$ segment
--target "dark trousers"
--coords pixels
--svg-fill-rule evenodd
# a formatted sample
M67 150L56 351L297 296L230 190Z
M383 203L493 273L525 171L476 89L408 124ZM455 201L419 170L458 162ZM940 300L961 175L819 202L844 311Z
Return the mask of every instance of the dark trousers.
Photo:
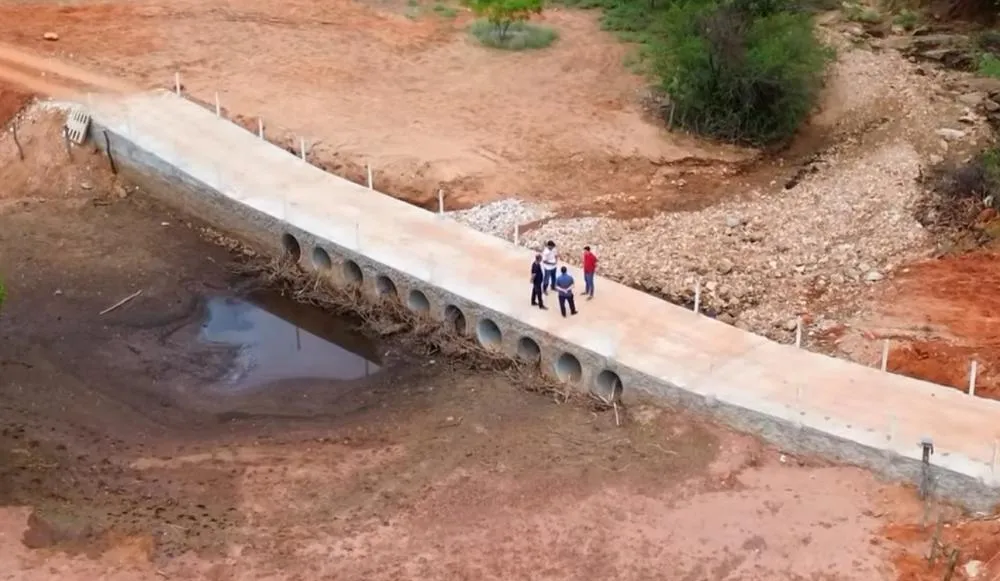
M547 292L550 289L555 290L556 286L555 282L557 277L555 268L550 269L544 269L544 279L542 285L543 290Z
M560 311L563 317L566 317L566 307L568 303L571 314L575 315L577 312L575 305L574 295L570 294L566 294L560 293L558 299L559 303Z
M531 304L534 306L544 307L543 298L542 285L541 281L536 283L532 283Z

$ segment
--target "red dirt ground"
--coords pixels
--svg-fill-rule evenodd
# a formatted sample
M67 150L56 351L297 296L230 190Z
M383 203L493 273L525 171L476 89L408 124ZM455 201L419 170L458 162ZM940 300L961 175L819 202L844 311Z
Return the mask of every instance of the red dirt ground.
M884 301L884 312L900 328L909 328L910 332L895 337L889 360L889 370L965 390L968 388L970 363L974 359L978 361L977 394L1000 400L1000 278L1000 254L992 250L979 250L963 255L949 256L912 265L902 271L887 291Z
M0 127L5 127L16 115L24 106L32 100L33 96L32 94L13 88L1 82L0 83Z
M551 9L543 19L561 33L558 41L546 50L503 55L471 44L464 28L470 16L464 10L454 19L438 17L427 3L290 0L277 4L260 1L140 0L136 2L79 2L69 6L34 1L0 5L0 21L19 23L0 30L0 41L35 54L54 57L145 87L172 87L175 73L180 71L185 90L203 102L213 102L217 91L225 108L253 121L262 116L270 136L296 141L305 136L318 163L346 175L360 174L366 163L372 163L380 189L422 206L436 202L438 189L444 189L450 210L513 195L555 204L562 212L644 216L661 210L700 208L740 189L729 183L752 152L709 144L684 135L667 133L644 105L645 79L628 72L621 62L629 49L598 28L596 13ZM658 178L666 165L673 166L674 181ZM61 36L55 43L41 39L49 30ZM638 201L623 201L638 190L647 194ZM22 60L0 56L0 67ZM592 208L580 200L604 200Z

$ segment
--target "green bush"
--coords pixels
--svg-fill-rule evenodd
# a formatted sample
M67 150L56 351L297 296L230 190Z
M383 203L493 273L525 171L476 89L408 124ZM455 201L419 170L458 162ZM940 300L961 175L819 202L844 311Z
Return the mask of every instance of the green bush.
M532 15L541 13L543 8L543 0L462 0L477 16L485 19L495 30L489 36L496 37L501 42L506 40L509 33L516 32L511 29L514 24L526 22Z
M981 76L993 78L1000 78L1000 59L990 53L980 54L977 65L977 73Z
M893 19L894 24L901 27L906 31L912 31L920 24L921 18L920 14L912 10L904 8L895 15Z
M523 22L515 22L511 23L501 31L496 25L484 20L476 20L470 27L469 31L483 46L508 50L519 50L543 48L552 44L558 37L556 30Z
M787 3L765 0L732 0L719 2L691 2L676 4L662 15L653 34L652 68L671 99L671 105L665 113L671 122L705 135L739 143L762 145L790 138L812 110L822 82L824 68L831 55L815 37L811 16L803 11L788 11Z

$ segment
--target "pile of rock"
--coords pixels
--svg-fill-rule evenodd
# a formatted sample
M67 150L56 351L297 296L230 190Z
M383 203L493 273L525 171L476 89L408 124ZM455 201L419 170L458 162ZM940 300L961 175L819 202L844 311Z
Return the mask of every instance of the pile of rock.
M551 216L551 212L540 206L530 204L515 198L511 198L490 203L465 210L447 212L447 215L477 230L491 234L495 236L510 239L513 235L515 225L524 225Z

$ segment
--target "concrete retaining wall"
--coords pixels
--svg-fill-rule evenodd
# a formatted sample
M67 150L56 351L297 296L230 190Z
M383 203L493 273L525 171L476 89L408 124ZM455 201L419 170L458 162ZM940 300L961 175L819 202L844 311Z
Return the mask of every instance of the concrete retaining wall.
M692 337L717 336L725 348L724 355L693 356L658 338L638 342L619 314L617 326L594 318L588 333L504 305L527 302L527 274L530 252L440 218L413 218L420 210L318 170L191 103L163 94L124 108L112 100L93 105L93 141L103 149L105 131L119 171L158 199L195 216L271 255L297 251L304 266L321 271L340 284L361 284L375 295L392 287L404 303L441 321L461 314L467 332L513 356L540 357L543 371L607 397L621 384L624 402L644 400L692 409L739 429L755 433L791 452L815 454L872 469L895 480L918 483L921 473L919 435L934 436L938 450L932 471L938 494L980 510L991 508L1000 500L996 470L996 440L1000 435L1000 406L993 401L966 402L949 390L796 350L776 351L769 341L691 314L673 314L672 307L601 279L602 295L621 293L612 300L647 311L649 319L664 316L663 332L681 335L698 326ZM331 198L315 202L315 214L291 214L240 190L267 187L269 178L293 188L329 188ZM524 278L513 300L479 289L466 271L476 263L450 252L456 250L501 257L496 264L484 264L492 276L511 265L511 276ZM393 222L393 212L399 212L398 232L370 229L361 234L338 231L336 236L321 233L320 202L326 211ZM437 236L440 229L455 245L438 252L436 262L401 259L384 251L396 234L404 257L422 251L412 240ZM215 176L203 166L188 165L184 156L242 156L243 138L248 153L244 171L249 177L224 174L222 167L235 161L220 157ZM869 421L872 406L894 405L901 426L884 428ZM799 405L801 387L792 387L783 375L795 373L796 365L807 371L800 380L810 389L810 402ZM214 154L186 144L211 137L237 144ZM935 414L964 414L952 423L919 425L928 408ZM811 384L809 372L835 383L837 388ZM159 135L158 122L178 116L175 125ZM921 408L912 414L901 408L911 396ZM163 110L163 117L143 124L140 116ZM286 172L300 181L275 176L266 172ZM358 238L371 235L370 253ZM161 139L177 140L167 147ZM864 401L844 401L854 395Z

